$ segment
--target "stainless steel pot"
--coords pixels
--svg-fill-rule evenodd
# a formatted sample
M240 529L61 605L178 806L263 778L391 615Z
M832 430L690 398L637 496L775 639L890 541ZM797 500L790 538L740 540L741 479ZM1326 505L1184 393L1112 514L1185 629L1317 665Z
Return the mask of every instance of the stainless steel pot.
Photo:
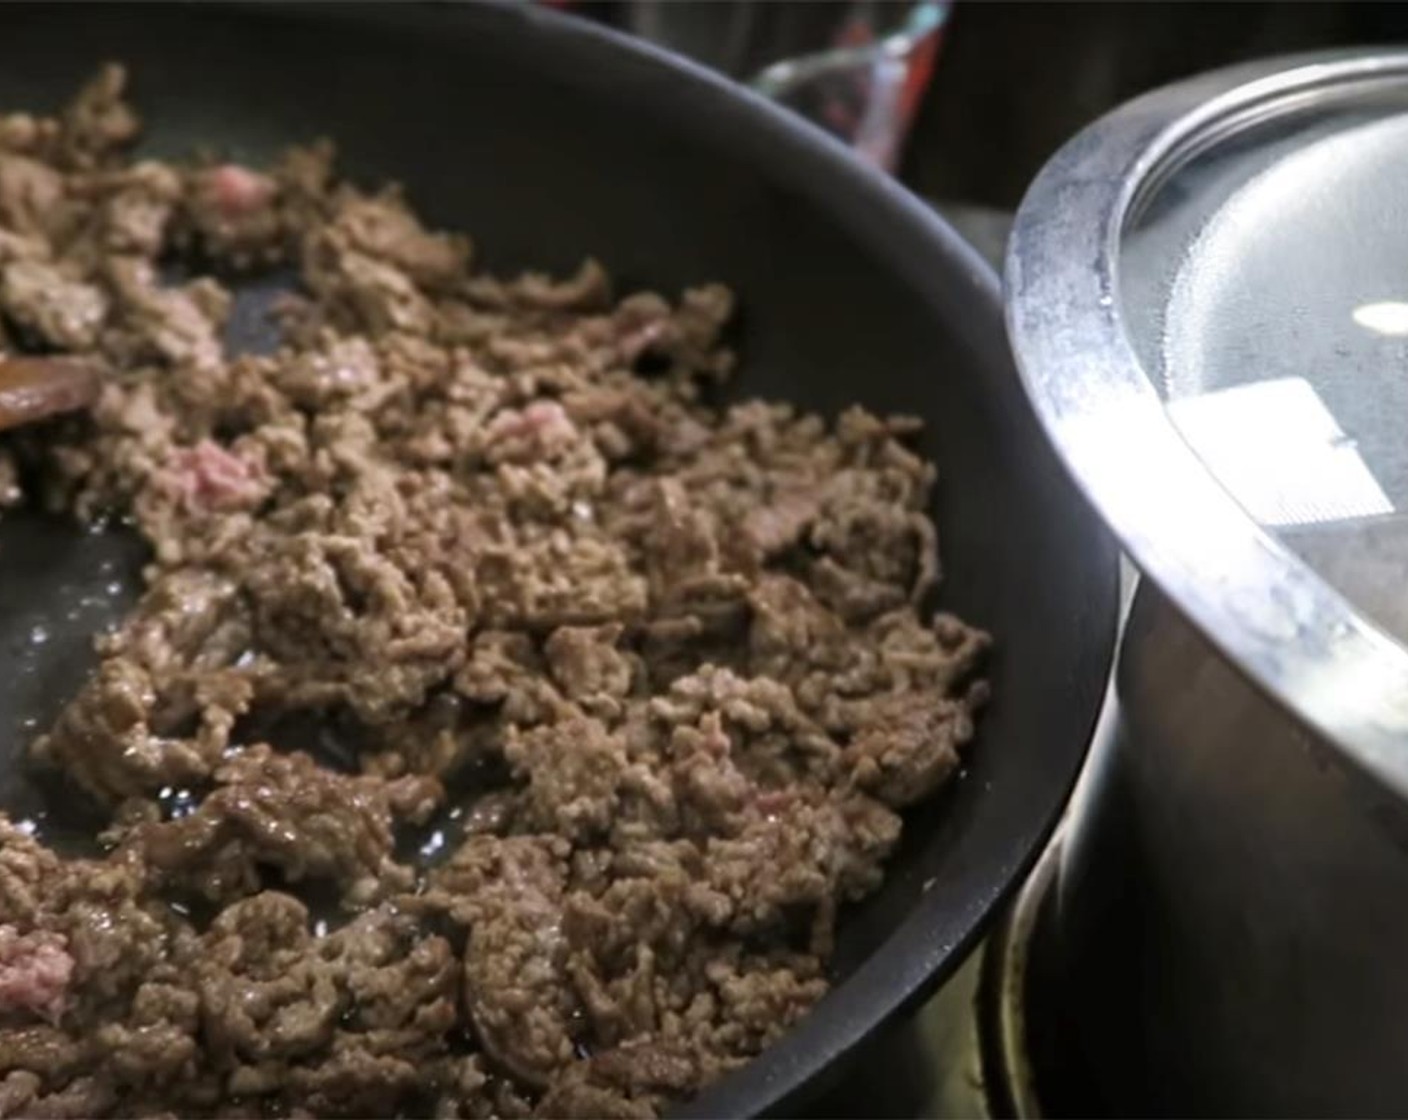
M1074 1033L1084 1078L1106 1112L1127 1115L1403 1115L1408 1108L1408 1033L1402 1029L1408 1006L1408 858L1403 849L1399 809L1338 765L1337 751L1256 688L1192 626L1170 600L1146 583L1135 599L1118 671L1122 719L1101 747L1064 844L1055 934L1063 965L1055 998Z
M1018 217L1008 256L1009 327L1028 390L1063 457L1144 573L1118 663L1119 728L1100 745L1077 797L1064 851L1056 929L1063 961L1063 1013L1107 1108L1121 1114L1408 1114L1408 646L1408 532L1408 187L1408 53L1323 55L1230 70L1155 93L1121 109L1069 143L1035 182Z

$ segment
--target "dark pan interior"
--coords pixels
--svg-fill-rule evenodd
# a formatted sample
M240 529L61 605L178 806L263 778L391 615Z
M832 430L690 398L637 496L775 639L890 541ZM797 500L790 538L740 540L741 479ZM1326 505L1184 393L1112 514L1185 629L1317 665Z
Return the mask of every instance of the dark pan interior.
M809 1107L839 1059L882 1020L952 970L1050 829L1074 779L1101 697L1115 630L1115 552L1038 434L1009 362L996 278L950 230L903 191L851 162L817 132L695 70L571 21L518 8L450 5L352 7L8 6L0 15L0 107L52 108L102 59L129 62L153 154L184 152L199 145L258 160L287 142L332 134L347 172L361 180L400 179L427 220L470 231L487 267L571 269L585 253L605 261L622 290L722 279L740 293L741 390L832 412L852 402L923 416L940 466L939 519L946 571L942 603L998 635L991 671L995 694L964 776L944 797L912 814L905 843L882 890L843 918L834 991L783 1043L684 1110L699 1115L738 1115ZM14 668L0 673L0 750L13 759L32 722L50 718L86 671L88 637L124 602L141 554L122 534L86 535L40 518L0 522L0 646ZM0 801L21 812L34 809L34 793L12 765L0 775Z

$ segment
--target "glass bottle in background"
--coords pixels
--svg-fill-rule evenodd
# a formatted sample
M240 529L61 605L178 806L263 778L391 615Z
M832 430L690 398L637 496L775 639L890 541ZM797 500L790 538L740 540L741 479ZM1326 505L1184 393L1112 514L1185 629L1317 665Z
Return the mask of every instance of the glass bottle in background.
M622 29L726 73L796 111L852 147L862 157L891 172L897 167L906 135L932 74L952 0L804 0L782 3L765 0L626 0L612 6L608 18ZM558 6L593 9L598 6L557 0Z

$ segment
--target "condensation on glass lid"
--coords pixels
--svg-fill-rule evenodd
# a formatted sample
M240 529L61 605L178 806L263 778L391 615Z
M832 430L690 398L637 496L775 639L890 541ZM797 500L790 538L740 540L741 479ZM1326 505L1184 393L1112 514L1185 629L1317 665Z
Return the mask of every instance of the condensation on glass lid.
M1208 219L1179 260L1169 290L1160 343L1171 416L1207 465L1252 516L1268 526L1302 525L1385 515L1408 507L1408 141L1408 115L1396 114L1363 121L1360 117L1279 154L1235 189Z

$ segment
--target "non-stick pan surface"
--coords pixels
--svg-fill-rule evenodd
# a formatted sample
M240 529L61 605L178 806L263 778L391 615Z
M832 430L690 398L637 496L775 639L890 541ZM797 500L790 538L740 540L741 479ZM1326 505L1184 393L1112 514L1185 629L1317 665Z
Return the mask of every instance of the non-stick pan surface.
M954 968L1049 832L1076 774L1102 694L1116 624L1113 548L1062 472L1030 417L1007 353L996 277L948 227L894 184L860 166L820 133L712 76L584 24L529 9L454 5L350 7L54 5L0 9L0 107L53 108L102 59L126 60L149 125L146 151L163 155L213 145L238 158L263 159L285 143L332 134L346 170L361 180L400 179L428 221L471 231L485 267L570 269L586 253L605 261L622 289L724 280L740 294L741 390L833 412L853 402L923 416L941 472L937 509L946 570L942 603L994 632L993 698L963 776L944 797L915 811L882 890L842 918L832 994L778 1046L686 1107L687 1114L738 1115L820 1107L828 1071L877 1025ZM119 532L91 536L31 516L0 521L0 692L0 803L32 810L34 793L18 769L20 743L71 694L90 662L86 643L133 588L140 550Z

